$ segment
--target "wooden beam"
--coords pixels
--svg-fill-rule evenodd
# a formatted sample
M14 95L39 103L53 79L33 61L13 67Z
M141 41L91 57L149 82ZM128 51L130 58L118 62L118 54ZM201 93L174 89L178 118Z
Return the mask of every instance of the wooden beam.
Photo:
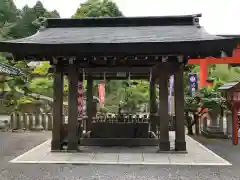
M240 64L240 57L226 57L224 58L213 58L197 59L189 59L188 62L189 65L196 64L200 64L200 61L207 61L207 64Z
M123 72L140 73L149 73L151 71L151 67L146 66L132 67L126 66L122 66L124 67L104 67L88 68L84 68L83 71L87 73L101 73L105 72L112 73ZM79 72L82 72L81 68Z
M149 76L135 76L133 77L130 78L132 80L149 80ZM129 77L105 77L105 80L127 80L128 78ZM93 77L94 80L104 80L104 77Z
M109 73L113 73L124 72L128 73L129 72L133 74L136 73L150 73L151 71L151 67L147 66L132 67L126 66L122 66L124 67L100 67L84 68L79 68L79 73L83 72L86 73L96 73L103 74L104 72ZM54 72L54 69L50 67L49 72L50 73ZM64 71L65 73L68 72L67 68L64 68Z

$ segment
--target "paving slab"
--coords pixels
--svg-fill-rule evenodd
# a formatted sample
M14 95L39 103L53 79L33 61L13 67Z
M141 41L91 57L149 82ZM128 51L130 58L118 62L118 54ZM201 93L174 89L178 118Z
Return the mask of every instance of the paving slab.
M92 160L92 161L97 163L98 162L114 163L118 162L118 153L95 153L95 155Z
M156 153L156 147L137 147L133 148L115 147L111 148L101 147L80 147L83 151L79 153L53 152L50 151L51 147L51 139L45 142L25 153L14 159L9 162L14 163L41 163L56 164L60 163L71 164L122 164L136 165L137 164L142 165L146 164L159 165L231 165L230 163L207 148L201 144L190 137L186 135L187 150L188 152L184 154L180 153ZM174 146L174 142L175 136L174 132L170 132L170 137L171 145Z
M127 164L131 163L132 164L140 164L144 163L143 153L119 153L119 158L118 163L121 164Z
M155 153L153 154L145 153L143 154L144 162L147 162L149 164L157 164L159 163L164 164L170 164L170 154L163 154Z

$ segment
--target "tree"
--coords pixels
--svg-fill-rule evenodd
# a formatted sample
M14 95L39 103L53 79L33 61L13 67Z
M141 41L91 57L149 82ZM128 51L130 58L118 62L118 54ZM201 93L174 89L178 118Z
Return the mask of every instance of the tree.
M52 11L48 11L44 8L43 4L39 1L33 6L33 8L28 7L27 5L23 7L23 8L20 12L19 17L16 21L14 26L12 27L8 33L8 37L9 36L14 39L19 38L30 36L36 33L40 27L45 22L46 18L58 18L60 17L58 12L56 10Z
M41 1L37 1L35 5L32 7L34 8L32 8L34 13L37 18L42 17L43 17L46 11L46 10L43 5Z
M24 96L22 95L26 95L29 93L28 80L30 80L30 78L29 74L31 73L31 69L29 67L28 69L27 63L23 62L24 61L15 62L8 60L3 57L0 57L0 61L5 64L8 65L13 68L21 69L23 75L15 76L10 76L7 74L1 74L1 92L4 93L4 97L3 102L5 106L7 111L11 111L16 110L19 104L19 100Z
M193 128L192 130L193 125L197 123L199 115L202 113L203 109L201 109L201 104L200 106L201 99L198 93L193 96L185 96L184 100L184 104L185 120L185 125L187 126L188 132L189 135L193 135ZM193 118L191 116L192 114Z
M73 18L77 18L92 17L116 17L123 16L122 12L119 10L116 4L110 0L88 0L87 2L80 4L80 5L76 12L73 16Z
M222 109L227 109L227 102L226 100L217 89L217 88L221 85L217 83L212 87L204 87L202 88L196 93L192 96L185 96L185 102L184 106L185 110L186 125L188 129L188 134L193 135L192 126L195 124L199 121L200 117L206 113L207 113L212 117L210 118L216 119L216 115L222 112ZM189 114L193 114L193 118L190 117Z
M14 24L17 18L18 12L18 11L13 1L14 0L1 0L0 3L0 39L6 38L8 33L8 32Z
M22 70L24 74L23 76L9 76L6 74L1 74L1 90L6 91L4 103L11 111L19 107L19 103L33 101L33 98L28 97L28 93L33 91L40 92L44 94L52 94L51 91L52 90L51 85L52 80L51 77L38 78L36 79L32 74L44 75L42 74L48 75L47 71L50 65L47 63L40 67L35 69L35 72L31 72L34 70L28 66L27 62L23 61L14 62L3 57L0 57L1 62L14 67L18 68ZM35 4L33 8L27 7L29 6L24 6L22 10L18 10L14 4L13 0L0 0L0 39L10 39L21 38L33 35L35 33L48 17L55 18L60 17L58 11L48 11L44 8L43 4L39 1Z

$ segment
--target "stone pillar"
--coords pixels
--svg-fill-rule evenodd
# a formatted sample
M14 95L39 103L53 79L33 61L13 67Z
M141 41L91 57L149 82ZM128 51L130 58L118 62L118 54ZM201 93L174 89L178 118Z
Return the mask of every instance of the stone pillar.
M218 114L214 112L211 113L211 117L210 126L217 128L215 127L219 127L218 120Z
M226 113L227 127L227 135L231 137L232 135L232 112L231 111L227 111Z
M87 128L87 131L91 130L92 121L93 115L94 117L93 112L94 114L93 109L93 79L91 74L88 74L87 81L87 104L86 102L87 106L87 115L88 117L86 125L87 126L86 130Z
M207 115L203 115L202 119L203 123L202 121L203 125L203 129L202 127L203 131L206 131L208 126L208 116Z
M224 111L222 107L221 110L221 111L219 119L219 124L220 132L224 132Z
M53 151L57 151L62 150L61 133L63 119L62 121L63 100L63 71L60 65L56 65L55 71L53 77L53 122L52 137L51 150Z
M49 130L52 130L53 128L53 121L52 114L50 113L47 114L47 118L48 120L47 119L48 123L47 129Z
M77 108L78 102L77 104L78 92L78 67L74 63L72 60L74 59L70 59L68 67L68 79L69 83L68 100L68 151L77 151L78 149L78 143L77 128L77 124L78 112ZM62 113L61 116L62 118Z
M168 74L162 69L161 68L162 73L160 73L159 82L159 101L160 105L159 107L160 125L160 135L159 150L162 151L168 151L170 150L169 131L169 122L170 118L168 112Z
M157 111L156 96L156 89L155 84L156 78L155 80L151 74L151 76L149 84L149 94L150 100L149 104L150 110L150 116L151 130L154 132L156 132L156 128L157 120L156 122L157 115Z
M183 71L184 73L183 67L180 67L174 75L174 85L175 91L174 89L175 97L175 113L176 119L175 128L176 126L175 135L175 150L178 151L186 151L185 131L184 114L184 88L183 75Z

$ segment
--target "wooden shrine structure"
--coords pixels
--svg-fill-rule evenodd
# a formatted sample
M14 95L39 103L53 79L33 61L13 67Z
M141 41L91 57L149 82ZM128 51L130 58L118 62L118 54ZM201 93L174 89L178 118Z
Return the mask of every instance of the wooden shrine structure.
M40 28L39 32L32 36L21 39L0 42L0 51L12 53L15 60L37 61L50 61L54 71L54 84L53 86L54 98L52 141L51 147L53 151L57 151L62 150L62 136L63 119L62 115L63 95L63 75L67 74L69 80L68 113L67 138L68 142L67 147L68 151L74 151L78 150L78 145L79 137L77 133L77 112L78 82L83 79L83 72L87 73L88 109L91 109L92 89L92 82L94 78L94 72L98 74L111 72L119 73L123 72L135 74L140 73L144 73L144 78L149 74L150 84L150 123L154 119L160 122L160 137L158 141L160 151L170 151L169 131L168 127L169 123L168 104L168 84L169 76L174 74L175 102L176 130L175 151L186 151L184 116L184 91L183 76L184 68L189 59L211 57L220 57L223 52L230 56L232 51L237 45L237 40L234 38L211 35L205 32L204 28L199 25L199 19L202 15L188 15L186 16L148 17L128 17L106 18L66 19L47 19L45 27ZM160 108L158 109L156 105L156 90L155 86L156 82L159 84L160 94L159 93ZM91 131L92 117L91 111L88 110L88 130ZM116 125L114 126L121 127L123 133L128 125ZM134 139L134 137L129 137L124 140ZM137 126L133 129L137 130L141 126ZM117 74L110 76L116 78ZM145 129L142 133L146 133Z
M239 127L238 118L238 114L240 107L240 82L231 82L224 84L217 89L222 90L223 94L227 101L228 107L232 112L232 141L233 145L237 145L238 143L238 131Z

